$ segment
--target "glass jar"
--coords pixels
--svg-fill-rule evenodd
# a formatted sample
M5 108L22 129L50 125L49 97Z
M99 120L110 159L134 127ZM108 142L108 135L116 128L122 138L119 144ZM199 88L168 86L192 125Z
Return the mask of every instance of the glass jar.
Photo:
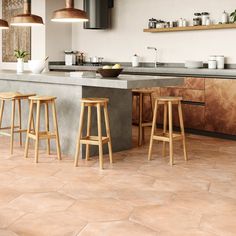
M210 14L208 12L204 12L200 15L202 15L202 25L206 25L207 21L209 18Z
M150 19L149 20L148 27L149 29L156 28L157 20L153 18L152 18Z
M201 20L198 18L193 18L193 26L197 26L201 25Z
M200 23L196 25L202 25L202 14L200 13L194 13L195 18L193 19L197 19L199 20L195 20L199 22Z

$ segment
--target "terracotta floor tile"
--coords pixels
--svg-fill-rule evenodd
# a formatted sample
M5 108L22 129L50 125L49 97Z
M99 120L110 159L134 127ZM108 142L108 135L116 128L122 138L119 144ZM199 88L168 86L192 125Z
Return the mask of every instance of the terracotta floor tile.
M78 236L90 236L94 235L99 236L128 236L132 235L139 236L157 236L156 232L148 228L138 224L132 222L126 221L114 221L114 222L94 223L89 223L81 232Z
M208 191L210 184L210 182L208 181L196 179L190 179L186 180L186 179L179 180L178 176L176 180L156 180L153 186L156 190L161 191L170 191L174 192L179 191L186 191L186 189L189 191Z
M203 214L207 214L211 213L218 214L230 212L234 209L236 212L236 200L226 197L218 195L220 194L215 194L208 192L176 192L173 197L171 203L177 206L184 207L188 209L197 213Z
M174 193L172 192L162 191L158 191L152 188L141 188L143 189L137 188L130 188L126 187L128 188L121 188L117 190L117 198L121 200L127 201L130 204L134 206L152 205L156 204L161 205L166 203L172 200Z
M126 219L128 218L133 208L125 202L111 198L96 198L98 199L79 200L71 207L70 207L69 211L76 212L78 213L78 217L79 217L87 221L110 221Z
M174 146L175 165L172 167L168 164L169 160L168 156L163 158L161 154L162 144L155 142L153 149L153 161L147 161L149 130L146 134L146 144L141 147L137 147L137 137L133 138L134 144L133 149L113 154L115 163L110 166L107 155L105 155L105 170L99 170L98 157L93 157L90 161L80 160L78 169L73 166L73 157L63 156L62 161L58 161L55 155L48 157L44 150L40 150L40 163L34 164L33 149L30 150L30 158L23 159L24 151L16 142L13 155L9 156L9 139L0 137L0 236L52 236L125 235L196 236L227 236L236 235L235 229L236 209L236 154L236 142L233 141L187 134L187 140L189 159L188 163L183 160L183 151L180 142L176 142Z
M23 210L27 212L42 212L61 211L65 210L69 207L75 202L75 200L67 196L54 192L50 192L48 193L31 193L22 195L17 198L8 204L9 207L14 209Z
M223 214L225 213L220 213L217 215L204 215L201 220L200 228L205 231L216 234L220 236L222 235L231 236L235 236L236 234L236 211L232 211L231 213Z
M14 189L6 187L0 187L0 207L4 206L8 203L22 194L22 192L17 191Z
M107 198L116 197L117 195L116 191L115 190L111 190L108 186L95 180L95 181L90 180L90 181L81 180L79 181L72 181L64 185L59 191L59 192L72 197L76 199L80 199L99 198Z
M7 227L11 224L15 222L18 218L22 217L25 213L26 212L18 210L5 207L1 207L0 210L0 230L1 228L5 228Z
M1 230L0 228L0 235L3 236L19 236L19 235L11 231L7 230Z
M64 211L65 212L54 212L39 214L28 214L18 220L8 228L20 235L29 236L45 236L43 235L57 236L61 235L76 236L86 225L88 223L78 218L76 213Z
M115 189L124 188L131 186L134 188L141 188L139 189L150 187L154 184L155 180L155 178L148 176L140 174L130 175L129 176L125 175L110 174L109 176L106 176L102 178L101 183L104 183L115 188Z
M198 227L200 223L201 215L197 213L193 212L186 208L166 204L161 206L160 205L156 205L139 207L135 208L130 217L131 221L144 225L153 229L157 231L167 231L174 232L177 230L187 231Z
M218 195L229 197L235 199L236 199L236 182L229 180L231 181L225 182L227 181L221 182L211 182L210 189L209 191L213 193L220 194Z
M196 229L194 229L192 230L177 231L173 232L169 231L169 232L167 231L158 233L158 236L220 236L215 234L213 234L202 230Z
M34 163L30 163L29 165L24 165L19 168L17 167L13 169L11 169L11 173L17 174L18 176L25 177L42 177L51 176L58 172L60 169L61 168L49 165L43 165L42 163L38 164L38 165ZM25 160L23 158L23 160L21 162Z
M9 188L14 189L20 192L47 192L56 191L60 189L65 183L54 177L50 176L48 177L28 177L22 178L16 181L13 182L15 183L8 184Z

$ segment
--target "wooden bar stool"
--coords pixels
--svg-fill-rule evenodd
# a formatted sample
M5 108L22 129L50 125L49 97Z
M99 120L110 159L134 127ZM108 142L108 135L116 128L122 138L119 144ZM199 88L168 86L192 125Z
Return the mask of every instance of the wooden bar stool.
M18 133L19 134L19 138L20 146L22 146L22 133L27 131L26 129L22 129L21 104L22 100L27 100L30 96L34 96L36 94L24 94L17 92L3 92L5 93L0 93L0 99L1 103L0 112L0 134L5 136L9 136L10 138L10 151L11 155L13 154L14 136L14 134ZM2 123L4 111L5 104L6 102L10 102L12 103L11 116L11 123L9 127L2 127ZM17 126L15 123L16 115L16 105L18 105L18 122ZM6 131L10 131L11 132L6 132Z
M148 160L151 160L153 143L154 140L163 141L163 156L165 156L166 152L166 142L169 142L169 146L170 164L172 165L174 164L173 155L173 141L176 140L182 140L183 144L184 158L187 162L188 157L187 156L184 127L182 111L181 102L182 98L180 97L160 97L155 100L155 103L153 121L151 135L150 144L149 149ZM164 117L163 128L163 132L164 133L155 135L156 120L157 120L158 105L164 105ZM180 124L181 134L175 133L173 133L173 122L172 107L175 103L178 107L178 111L179 119ZM167 114L169 118L169 132L167 132Z
M78 163L80 151L80 144L85 144L86 146L86 160L90 159L89 158L89 145L97 145L99 148L99 164L101 169L103 169L103 144L108 144L110 163L114 162L113 161L112 156L112 146L110 130L108 111L108 103L109 99L105 98L87 98L81 100L81 111L79 127L78 136L75 159L75 166L78 166ZM97 113L97 118L98 136L91 136L91 115L92 107L96 107ZM88 109L87 128L87 132L86 136L83 137L82 135L84 116L85 107L89 108ZM102 136L102 130L101 111L101 107L105 108L104 109L104 113L106 132L106 137Z
M145 97L148 97L150 101L151 113L153 117L152 95L154 91L152 90L143 90L139 89L141 90L132 90L132 92L133 102L135 97L137 98L136 103L137 110L139 111L138 120L138 122L134 121L133 120L133 125L137 125L138 127L138 146L141 146L145 141L145 127L152 127L152 121L150 120L145 120L143 110L144 112L144 101Z
M59 137L58 126L56 110L56 106L55 103L56 97L46 96L31 96L33 97L29 97L30 103L30 107L28 124L26 140L25 149L25 158L29 157L28 156L29 143L29 139L31 139L35 140L35 162L38 163L39 139L46 139L47 141L47 152L49 156L50 154L50 139L56 139L57 155L58 159L61 160L61 153ZM40 121L41 105L44 105L45 111L45 127L46 131L40 131ZM49 104L51 104L52 110L54 128L54 132L50 132L49 125ZM35 130L30 127L32 127L33 117L33 107L36 106L36 126Z

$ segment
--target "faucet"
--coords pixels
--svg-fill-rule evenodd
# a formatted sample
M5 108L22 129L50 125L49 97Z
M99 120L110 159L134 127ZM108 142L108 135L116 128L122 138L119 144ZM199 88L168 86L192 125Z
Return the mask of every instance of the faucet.
M155 47L149 47L148 45L147 49L150 50L155 50L155 57L154 61L154 65L156 68L158 64L157 59L157 48Z

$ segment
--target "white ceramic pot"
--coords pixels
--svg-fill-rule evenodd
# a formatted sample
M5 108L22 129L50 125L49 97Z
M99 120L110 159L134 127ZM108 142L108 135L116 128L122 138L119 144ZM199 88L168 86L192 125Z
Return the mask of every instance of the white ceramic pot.
M38 74L42 73L42 72L45 68L46 65L45 60L29 60L28 63L29 68L33 74Z
M24 62L23 58L18 58L17 61L17 74L25 72L24 71Z
M216 56L217 65L217 69L224 69L225 65L223 64L225 64L225 60L224 56Z
M208 63L208 68L211 69L216 69L217 67L217 61L215 60L209 60Z

